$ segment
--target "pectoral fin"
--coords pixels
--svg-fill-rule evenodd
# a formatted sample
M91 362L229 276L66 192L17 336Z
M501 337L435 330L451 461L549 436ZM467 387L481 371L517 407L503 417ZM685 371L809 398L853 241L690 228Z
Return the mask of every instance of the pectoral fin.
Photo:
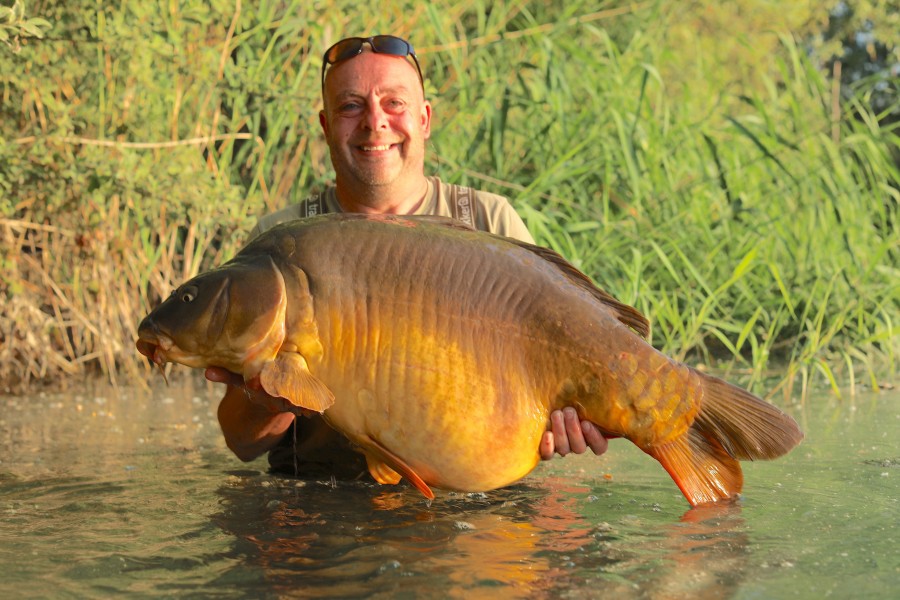
M366 445L365 454L369 471L373 478L381 484L396 484L403 476L413 485L429 500L435 497L432 490L408 464L385 447L370 438Z
M298 407L321 413L334 404L334 395L327 386L310 373L306 361L301 355L291 352L280 352L275 359L264 366L260 374L260 382L264 390L272 396L283 397Z

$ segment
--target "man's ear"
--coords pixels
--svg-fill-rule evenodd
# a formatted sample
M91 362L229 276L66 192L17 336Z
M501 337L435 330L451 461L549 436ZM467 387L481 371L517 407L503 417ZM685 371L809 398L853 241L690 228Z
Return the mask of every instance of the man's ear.
M431 105L428 101L424 101L422 109L422 124L425 140L430 138L432 111Z
M328 132L328 123L325 110L324 109L319 112L319 122L324 134L327 138Z

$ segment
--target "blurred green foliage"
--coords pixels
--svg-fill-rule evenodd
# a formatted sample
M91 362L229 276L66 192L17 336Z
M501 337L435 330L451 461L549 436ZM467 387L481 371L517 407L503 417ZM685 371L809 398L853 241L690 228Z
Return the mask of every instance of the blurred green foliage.
M0 42L17 51L21 48L21 40L29 38L42 38L45 30L52 25L43 18L27 18L25 12L25 3L21 0L15 0L9 7L0 3Z

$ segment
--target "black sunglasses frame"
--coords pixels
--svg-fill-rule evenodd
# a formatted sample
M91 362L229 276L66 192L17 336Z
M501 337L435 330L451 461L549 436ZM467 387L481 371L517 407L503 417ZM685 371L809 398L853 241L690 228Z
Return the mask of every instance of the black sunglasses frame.
M321 75L321 84L324 95L324 90L326 69L330 65L334 65L357 56L362 53L364 45L368 43L374 53L384 54L401 57L411 57L416 68L420 81L424 87L424 79L420 65L412 44L401 38L390 35L377 35L366 38L352 37L343 39L329 47L323 56Z

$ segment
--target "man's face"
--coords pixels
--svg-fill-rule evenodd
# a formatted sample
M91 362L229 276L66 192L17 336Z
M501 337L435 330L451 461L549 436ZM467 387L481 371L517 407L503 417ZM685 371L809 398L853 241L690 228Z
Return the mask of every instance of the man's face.
M320 114L320 120L330 151L338 182L351 185L383 186L423 177L425 140L430 136L431 106L424 100L421 82L414 67L405 58L371 52L366 46L361 54L331 67L326 78L324 93L325 108Z

